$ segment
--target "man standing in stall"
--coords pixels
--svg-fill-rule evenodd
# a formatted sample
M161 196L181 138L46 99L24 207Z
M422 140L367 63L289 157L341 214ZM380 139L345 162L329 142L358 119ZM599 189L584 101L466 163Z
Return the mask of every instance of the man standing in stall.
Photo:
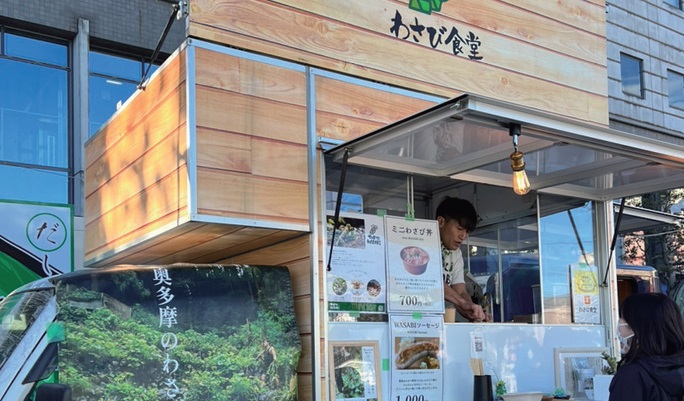
M464 263L460 246L467 238L469 233L475 229L477 222L477 214L473 205L468 200L452 197L447 197L439 205L436 210L436 218L438 222L441 242L443 265L444 295L447 309L454 306L462 316L473 322L489 321L490 319L480 306L473 302L466 288L464 273Z

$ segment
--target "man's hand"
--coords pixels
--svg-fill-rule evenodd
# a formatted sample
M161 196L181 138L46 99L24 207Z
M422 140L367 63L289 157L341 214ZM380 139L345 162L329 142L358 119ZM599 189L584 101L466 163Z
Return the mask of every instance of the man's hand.
M460 309L461 314L473 322L480 322L487 321L487 317L481 306L471 302L464 302L461 308L456 307Z
M491 321L491 317L486 314L480 305L473 303L466 289L465 284L460 283L449 286L444 284L445 295L445 299L453 303L461 315L462 315L472 322L480 322Z

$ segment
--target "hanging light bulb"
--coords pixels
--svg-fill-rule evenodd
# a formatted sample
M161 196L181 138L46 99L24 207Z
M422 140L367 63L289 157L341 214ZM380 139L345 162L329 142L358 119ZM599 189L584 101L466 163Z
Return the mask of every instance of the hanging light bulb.
M530 183L528 179L527 175L525 171L525 164L523 160L523 153L517 150L515 150L510 156L511 162L511 166L513 173L513 180L512 178L514 192L519 195L524 195L528 193L530 189Z
M513 140L514 151L510 156L511 162L511 166L513 173L513 189L516 194L520 195L524 195L528 193L530 189L530 183L525 171L525 164L523 158L523 153L518 150L518 137L521 133L521 128L520 124L512 123L509 126L509 133Z

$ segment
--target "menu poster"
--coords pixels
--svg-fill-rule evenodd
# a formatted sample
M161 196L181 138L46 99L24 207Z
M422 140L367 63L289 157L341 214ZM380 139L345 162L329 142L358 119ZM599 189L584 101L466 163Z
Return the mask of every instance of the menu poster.
M399 217L385 216L385 230L387 238L387 257L388 303L388 312L407 312L444 313L444 301L442 275L441 250L437 220L409 220Z
M576 263L569 266L570 272L573 312L573 323L585 323L600 324L599 288L598 281L598 270L596 266L588 265L585 263Z
M334 243L330 265L330 270L327 275L327 295L329 312L357 312L380 313L386 312L385 245L383 218L379 216L371 215L347 213L341 213L335 234ZM334 212L328 212L326 217L327 223L327 255L330 251L334 222Z
M442 361L442 344L443 318L439 315L426 315L415 314L411 315L390 315L389 319L392 351L392 359L390 363L391 382L390 395L390 400L405 400L438 401L442 399L443 378Z

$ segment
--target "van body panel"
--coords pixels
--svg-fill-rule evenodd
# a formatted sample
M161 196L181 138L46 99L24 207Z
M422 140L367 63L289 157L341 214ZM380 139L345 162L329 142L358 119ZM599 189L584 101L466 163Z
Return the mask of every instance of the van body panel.
M58 388L78 400L217 400L259 399L264 400L297 400L296 370L301 350L288 269L282 266L208 265L175 264L155 266L124 266L80 270L33 283L16 290L0 303L1 334L22 329L18 322L28 322L22 338L0 335L0 356L8 355L0 371L0 401L23 401L41 382L22 384L50 342L58 344L56 369L49 381L54 381L47 394ZM39 293L47 294L43 300L43 309L36 319L28 319L11 304Z

